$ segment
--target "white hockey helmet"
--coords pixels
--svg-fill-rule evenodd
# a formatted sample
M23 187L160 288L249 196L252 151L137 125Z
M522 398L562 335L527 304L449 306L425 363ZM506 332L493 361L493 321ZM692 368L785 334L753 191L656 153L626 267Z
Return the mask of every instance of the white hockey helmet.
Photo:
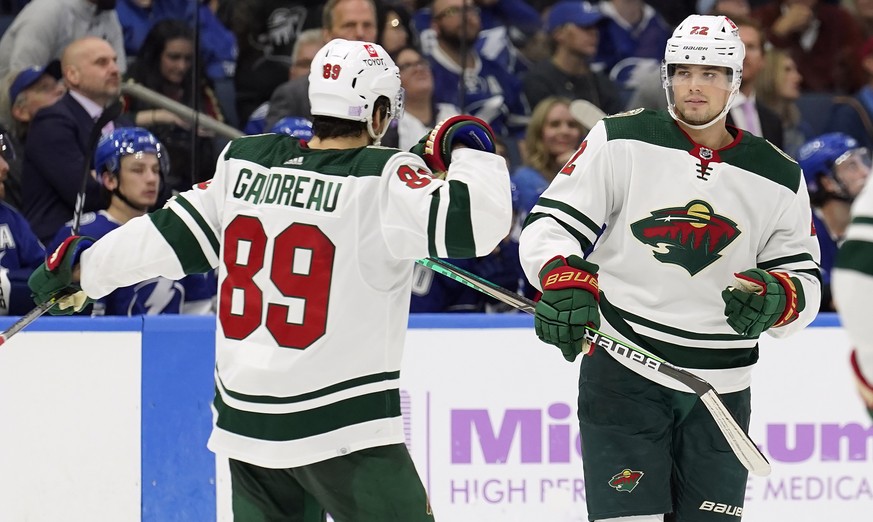
M378 136L373 129L373 109L378 98L384 96L390 101L388 120L400 117L403 97L398 67L380 45L368 42L334 39L321 48L311 63L309 79L309 96L312 116L326 116L367 123L368 134L378 143L389 125L384 125Z
M736 25L729 18L722 16L690 15L678 25L667 42L661 73L663 85L666 92L668 110L673 119L680 120L675 111L675 102L671 82L673 66L677 64L712 65L728 68L731 72L730 94L726 103L720 114L710 122L700 125L691 125L685 122L690 127L696 129L705 129L725 115L730 108L741 84L745 48Z

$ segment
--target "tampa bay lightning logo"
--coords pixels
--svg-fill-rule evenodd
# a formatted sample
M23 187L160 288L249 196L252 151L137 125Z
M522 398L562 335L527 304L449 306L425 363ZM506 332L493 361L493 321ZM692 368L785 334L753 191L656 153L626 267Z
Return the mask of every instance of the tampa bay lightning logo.
M181 307L185 294L185 290L181 282L158 277L140 283L132 287L133 293L128 305L127 315L142 315L177 314L181 312Z

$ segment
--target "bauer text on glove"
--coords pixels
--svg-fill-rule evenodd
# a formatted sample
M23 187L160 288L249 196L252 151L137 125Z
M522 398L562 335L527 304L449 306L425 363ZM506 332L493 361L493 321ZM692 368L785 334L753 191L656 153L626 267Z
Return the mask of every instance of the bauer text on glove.
M585 326L600 328L600 318L598 306L599 292L596 273L598 266L575 255L565 258L558 256L545 264L539 274L543 293L536 306L534 322L537 336L544 342L556 345L561 351L565 359L571 362L581 353L588 353L590 345L585 339Z

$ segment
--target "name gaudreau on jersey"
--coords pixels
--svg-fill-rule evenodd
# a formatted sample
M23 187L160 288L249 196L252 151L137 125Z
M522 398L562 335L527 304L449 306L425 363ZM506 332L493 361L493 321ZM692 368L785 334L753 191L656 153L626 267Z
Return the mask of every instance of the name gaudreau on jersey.
M247 168L242 168L237 177L232 194L234 198L256 205L265 204L287 206L330 213L336 210L339 194L342 187L342 182L338 180L325 180L310 172L306 175L272 172L268 174L256 173Z

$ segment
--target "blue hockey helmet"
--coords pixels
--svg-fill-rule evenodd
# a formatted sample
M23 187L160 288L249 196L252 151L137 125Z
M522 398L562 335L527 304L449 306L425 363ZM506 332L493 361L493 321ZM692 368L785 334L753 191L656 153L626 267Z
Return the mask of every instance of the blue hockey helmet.
M94 156L94 166L99 180L103 173L107 171L117 175L120 171L121 157L134 154L151 153L156 154L158 158L161 176L166 177L169 172L169 159L167 151L154 135L146 129L139 127L120 127L100 139L97 145Z
M797 154L797 160L803 172L809 193L812 199L821 201L828 196L843 199L853 199L853 195L849 194L841 179L837 177L837 166L854 158L858 158L868 170L870 166L870 159L866 148L860 146L856 139L844 133L838 132L833 132L818 136L808 141L801 146ZM835 180L845 194L826 194L820 182L820 176L826 176Z
M278 134L285 134L289 136L295 137L308 142L313 137L312 122L306 118L298 117L285 117L281 119L272 127L270 132Z

